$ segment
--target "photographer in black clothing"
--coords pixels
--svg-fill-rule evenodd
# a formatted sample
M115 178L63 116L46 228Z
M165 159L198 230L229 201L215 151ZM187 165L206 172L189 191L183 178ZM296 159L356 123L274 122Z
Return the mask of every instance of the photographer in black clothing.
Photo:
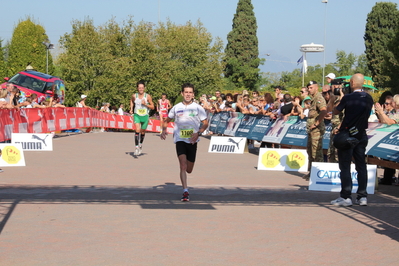
M344 117L338 133L334 138L334 145L338 150L338 156L340 172L341 188L340 197L330 203L334 205L347 207L352 205L351 193L353 185L350 170L352 158L354 158L357 175L358 184L357 197L355 203L363 206L367 206L367 185L368 179L365 158L365 152L368 141L366 130L368 126L368 119L370 115L373 104L373 99L369 94L363 91L364 77L361 73L357 73L350 78L350 86L352 93L344 95L339 104L334 110L333 114L338 114L344 111Z

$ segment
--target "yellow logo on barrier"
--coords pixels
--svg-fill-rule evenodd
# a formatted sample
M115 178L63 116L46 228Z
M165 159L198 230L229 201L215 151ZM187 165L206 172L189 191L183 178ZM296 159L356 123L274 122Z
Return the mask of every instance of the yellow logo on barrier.
M2 150L1 155L1 156L6 163L11 164L17 164L21 159L21 153L19 149L18 149L14 146L7 146Z
M292 152L287 156L286 160L286 164L292 169L298 169L302 167L305 163L305 156L300 152Z
M262 159L262 164L267 168L273 168L277 166L280 162L280 156L277 151L272 150L263 154Z

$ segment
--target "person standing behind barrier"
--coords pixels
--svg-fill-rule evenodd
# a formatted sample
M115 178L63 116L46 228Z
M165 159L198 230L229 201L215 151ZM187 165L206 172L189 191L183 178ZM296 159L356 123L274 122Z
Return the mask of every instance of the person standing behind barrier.
M362 74L358 73L352 76L350 80L350 86L352 93L343 96L339 104L334 110L333 114L338 114L344 111L344 117L340 127L339 132L334 138L334 144L338 150L338 158L340 171L341 187L340 197L335 200L331 201L331 205L348 207L352 205L352 200L351 196L353 185L351 171L351 164L352 158L354 159L357 175L358 186L357 193L357 197L355 203L362 206L367 206L367 185L368 181L367 168L365 158L366 147L368 143L368 138L366 132L368 125L368 120L373 104L373 99L369 94L363 91L364 77ZM339 141L339 134L348 132L348 135L343 138L344 142ZM351 141L351 144L348 144L348 136L357 141Z
M329 96L325 99L329 99L327 101L327 107L328 115L331 115L331 129L329 147L327 153L327 158L328 162L334 163L338 163L338 158L337 151L333 144L333 138L337 133L343 117L343 113L335 114L335 115L332 113L334 109L340 103L340 99L344 96L341 89L340 91L342 95L341 96L335 95L331 92L327 92Z
M162 93L161 99L158 100L157 108L158 114L159 112L160 126L160 133L162 133L162 129L163 121L164 120L167 118L168 114L168 110L172 108L172 106L170 102L167 98L167 97L166 93Z
M142 151L142 145L144 140L146 128L147 128L149 120L149 109L153 110L154 106L152 98L149 94L145 93L145 84L143 81L139 81L137 84L138 93L134 93L131 98L130 103L130 113L133 114L133 106L134 108L134 112L135 134L135 156L141 155Z
M120 106L118 110L118 115L124 115L124 109L123 111L124 105L122 104L120 104Z
M181 201L189 201L189 192L187 182L187 173L191 173L193 170L196 157L197 147L197 143L199 140L199 136L206 130L208 123L206 112L201 106L192 101L194 94L194 84L186 83L182 85L181 95L183 96L183 101L174 106L170 111L167 118L163 123L163 130L160 138L165 141L167 134L167 124L174 119L175 126L173 135L180 167L180 178L183 189L183 193ZM202 126L200 127L201 122L202 122Z
M302 178L309 180L311 167L312 162L323 162L324 160L323 156L322 141L325 131L324 118L327 112L326 102L322 95L319 91L318 83L315 81L310 81L307 85L308 91L311 98L311 104L308 115L307 124L308 139L307 143L308 163L308 169L309 173Z
M336 75L334 73L330 73L324 77L326 78L328 84L330 84L332 83L330 82L336 78Z
M399 95L397 94L393 96L391 105L392 103L393 111L395 112L389 112L387 113L382 105L378 103L375 104L375 110L377 115L378 115L380 122L381 123L389 125L395 124L399 124ZM392 185L393 178L395 177L396 169L391 168L387 167L384 167L384 171L383 176L384 177L379 180L379 184L384 185Z
M76 107L87 108L86 103L85 105L85 101L87 97L86 95L81 95L81 99L76 103Z
M301 92L302 103L301 106L303 109L305 106L305 101L309 99L311 99L311 97L309 95L309 91L307 87L302 87L300 92Z

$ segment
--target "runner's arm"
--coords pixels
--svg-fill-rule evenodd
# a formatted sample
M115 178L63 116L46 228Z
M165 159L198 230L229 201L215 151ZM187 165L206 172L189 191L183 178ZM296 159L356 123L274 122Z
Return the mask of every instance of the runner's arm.
M134 103L135 99L134 98L134 94L133 94L130 100L130 112L132 115L133 111Z
M194 144L202 133L208 128L208 121L209 120L205 119L201 121L203 123L201 128L197 132L193 134L191 140L190 138L191 143L193 143Z
M164 120L163 121L161 127L162 125L162 131L161 136L160 136L162 140L165 140L167 135L167 129L168 123L170 123L172 119L168 117Z
M152 110L154 110L155 106L154 108L154 102L153 104L152 97L149 95L147 95L147 100L148 104L147 102L147 107Z

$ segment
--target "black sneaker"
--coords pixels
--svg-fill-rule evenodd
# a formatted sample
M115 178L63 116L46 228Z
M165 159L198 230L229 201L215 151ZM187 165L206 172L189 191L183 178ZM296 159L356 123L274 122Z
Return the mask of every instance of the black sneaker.
M187 191L183 193L181 200L183 202L188 202L189 200L189 194Z

